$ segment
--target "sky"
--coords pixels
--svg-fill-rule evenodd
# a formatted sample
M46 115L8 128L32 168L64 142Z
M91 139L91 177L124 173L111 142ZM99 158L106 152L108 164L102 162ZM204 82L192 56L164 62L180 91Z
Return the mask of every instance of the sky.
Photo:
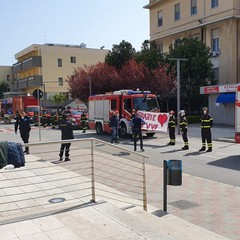
M144 40L149 39L149 10L142 8L149 3L149 0L0 0L0 7L1 11L0 20L0 66L7 66L16 63L15 54L26 48L33 44L55 43L79 45L84 42L87 48L99 48L104 45L106 49L112 50L113 44L118 44L123 40L130 42L137 51L141 49L141 46Z

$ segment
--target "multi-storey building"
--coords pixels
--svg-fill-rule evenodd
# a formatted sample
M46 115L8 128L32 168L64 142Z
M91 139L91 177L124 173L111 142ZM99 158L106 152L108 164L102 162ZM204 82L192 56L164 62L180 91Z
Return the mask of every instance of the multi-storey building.
M214 68L215 75L218 85L213 87L207 86L201 88L201 94L209 94L209 109L215 120L215 122L229 124L234 124L234 113L235 87L240 81L240 69L239 65L240 59L240 0L196 0L150 0L148 5L143 7L150 10L150 40L154 40L157 44L160 51L167 52L170 44L175 44L180 39L184 37L196 37L203 41L212 50L212 61ZM221 116L229 116L224 118Z
M8 91L10 91L12 79L12 73L11 66L0 66L0 80L1 82L5 82L8 86Z
M95 64L99 62L104 62L108 50L100 49L94 49L86 48L85 44L76 45L56 44L34 44L14 55L17 61L12 67L13 77L13 92L24 92L31 95L35 89L41 89L44 94L43 100L47 100L52 94L61 93L69 97L68 84L66 81L67 77L72 75L74 68Z

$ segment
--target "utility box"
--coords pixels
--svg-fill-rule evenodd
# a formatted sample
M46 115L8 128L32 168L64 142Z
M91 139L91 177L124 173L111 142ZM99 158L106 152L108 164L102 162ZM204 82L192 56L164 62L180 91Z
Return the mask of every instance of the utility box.
M170 185L174 186L178 186L182 185L182 161L180 160L168 160L167 163L167 184Z

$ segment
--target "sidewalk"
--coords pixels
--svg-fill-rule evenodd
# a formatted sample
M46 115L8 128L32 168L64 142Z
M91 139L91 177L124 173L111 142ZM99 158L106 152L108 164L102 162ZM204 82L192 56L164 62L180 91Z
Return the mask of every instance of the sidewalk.
M4 170L0 170L1 195L0 200L0 211L1 215L0 222L0 239L22 240L37 239L41 240L58 239L85 239L104 239L108 240L119 239L161 239L166 240L227 239L214 233L218 233L233 240L239 240L240 233L239 227L240 189L183 174L184 185L180 187L169 187L168 210L181 218L177 218L170 214L165 215L157 209L162 209L161 175L162 169L148 165L146 166L147 176L148 202L148 211L161 216L160 218L146 215L142 210L133 207L141 205L140 202L101 184L97 184L100 190L97 194L97 204L89 203L90 197L86 190L78 188L78 184L86 182L86 178L61 166L40 160L32 155L26 155L27 166L23 168ZM66 201L57 203L49 203L49 200L58 198ZM118 193L118 199L113 197L114 193ZM200 193L196 192L196 188Z

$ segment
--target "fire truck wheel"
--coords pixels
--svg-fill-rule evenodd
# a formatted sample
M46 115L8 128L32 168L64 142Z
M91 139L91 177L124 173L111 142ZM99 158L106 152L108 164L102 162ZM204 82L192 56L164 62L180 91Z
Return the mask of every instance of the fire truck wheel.
M153 137L155 134L156 133L146 133L147 137Z
M103 133L102 124L100 123L96 123L96 130L97 134L101 135Z
M127 135L127 129L125 123L121 123L120 131L120 135L124 137L128 136Z

